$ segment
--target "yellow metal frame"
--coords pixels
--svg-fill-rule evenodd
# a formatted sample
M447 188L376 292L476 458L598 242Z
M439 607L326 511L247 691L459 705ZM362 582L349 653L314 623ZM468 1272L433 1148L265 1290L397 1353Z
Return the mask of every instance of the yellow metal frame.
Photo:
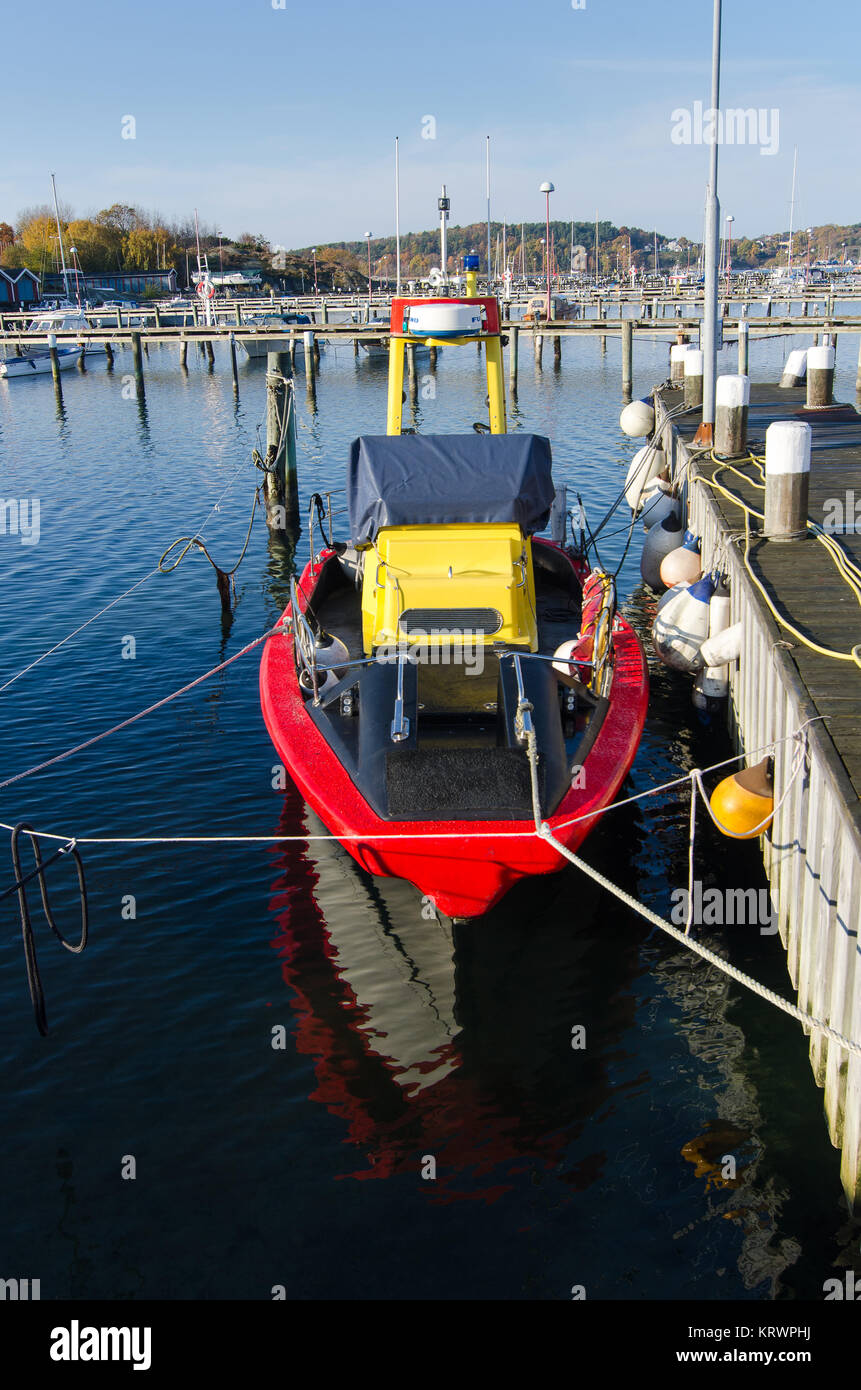
M404 363L406 348L409 343L421 344L432 347L464 346L477 342L485 342L487 392L489 404L489 424L491 434L503 434L507 432L507 425L501 337L497 335L481 335L439 339L401 335L392 335L390 340L387 418L387 435L398 435L402 433L404 385Z

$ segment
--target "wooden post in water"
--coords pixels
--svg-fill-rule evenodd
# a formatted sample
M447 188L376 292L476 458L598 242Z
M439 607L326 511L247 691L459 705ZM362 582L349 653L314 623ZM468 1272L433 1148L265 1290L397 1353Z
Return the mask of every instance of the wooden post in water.
M140 332L133 332L131 336L133 356L134 375L140 385L143 379L143 365L141 347L141 336Z
M235 325L241 327L242 325L241 305L237 302L234 307L235 319Z
M313 382L316 369L314 347L314 335L313 330L307 330L303 332L303 340L304 360L306 375L306 380L309 385Z
M122 320L122 313L121 308L117 308L116 313L116 325L117 329L122 330L123 325Z
M808 423L796 420L774 422L766 429L765 497L763 534L770 540L787 541L805 536L807 532L809 478L812 430Z
M154 314L155 328L160 330L161 326L161 322L160 311L158 305L154 305Z
M325 300L321 299L320 310L320 323L324 325L328 325L328 306Z
M542 365L543 341L543 335L534 331L533 330L534 348L535 362L540 368Z
M519 330L517 325L512 325L509 331L509 391L512 398L516 398L518 386L518 352ZM861 382L861 353L859 353L859 382ZM858 389L861 390L861 384Z
M749 322L745 317L738 320L738 374L743 375L748 375L749 369Z
M198 305L195 299L192 304L193 323L195 327L199 325L199 316Z
M623 319L621 326L622 354L622 391L623 399L627 404L632 398L632 368L633 346L633 322L629 319Z
M264 478L264 492L268 524L272 529L297 533L299 529L299 507L296 459L294 393L291 364L287 352L268 352L267 357L267 453L266 457L267 471Z
M229 338L229 346L234 393L238 395L238 375L235 336L231 331Z
M561 369L561 335L554 335L553 339L554 369L558 370Z
M48 333L48 341L49 355L51 364L52 374L55 385L60 385L60 374L59 361L56 344L56 336L52 333Z
M187 339L183 338L180 341L180 366L183 371L187 371L187 352L188 344Z
M210 371L214 370L214 350L212 340L207 340L205 346L206 353L208 360Z
M438 349L433 345L429 350L429 366L431 371L435 371L437 366L437 359Z

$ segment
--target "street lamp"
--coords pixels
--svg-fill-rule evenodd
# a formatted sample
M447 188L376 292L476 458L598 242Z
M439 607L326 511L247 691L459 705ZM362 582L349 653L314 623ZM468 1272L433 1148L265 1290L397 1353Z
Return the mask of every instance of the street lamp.
M546 200L546 226L545 259L547 288L546 315L548 324L551 318L551 295L549 250L550 246L549 211L550 194L556 189L551 181L543 181L538 190L545 194Z
M726 277L726 293L730 294L731 261L732 249L731 241L732 235L732 225L734 218L732 214L727 214L726 220L727 226L727 254Z
M312 248L312 252L314 275L314 288L315 298L318 294L318 281L317 272L316 251L316 247Z
M372 233L368 231L365 235L367 242L368 279L368 303L370 312L372 294L371 281L371 252L370 245Z
M70 246L70 253L73 258L73 264L75 271L76 296L80 308L81 302L79 278L80 271L79 264L77 260L77 251L75 246Z

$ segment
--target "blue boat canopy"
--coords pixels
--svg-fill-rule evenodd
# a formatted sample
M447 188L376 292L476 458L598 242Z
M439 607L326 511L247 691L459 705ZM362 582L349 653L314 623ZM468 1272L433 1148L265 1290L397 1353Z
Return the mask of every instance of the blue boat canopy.
M531 434L493 435L472 433L461 435L425 435L363 436L353 441L350 452L347 489L352 544L358 547L372 542L383 527L467 523L517 523L527 535L546 527L554 497L549 439Z

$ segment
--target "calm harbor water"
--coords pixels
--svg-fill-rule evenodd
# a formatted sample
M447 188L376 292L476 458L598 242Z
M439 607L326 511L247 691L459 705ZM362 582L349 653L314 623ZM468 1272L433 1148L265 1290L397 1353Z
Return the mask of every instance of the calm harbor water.
M800 1028L663 937L571 869L515 891L486 921L461 928L423 920L420 897L409 885L365 876L333 842L305 837L285 845L85 845L92 941L81 958L62 951L33 907L51 1034L42 1040L33 1025L14 899L0 906L2 1110L0 1277L40 1278L42 1298L268 1299L277 1284L292 1298L569 1298L574 1284L603 1299L817 1299L854 1238ZM236 401L225 350L217 347L214 372L193 350L184 376L173 348L150 349L143 397L133 391L130 351L64 376L60 406L50 379L0 382L0 496L41 499L38 544L0 536L4 605L0 686L143 577L141 587L2 692L2 781L110 727L224 661L273 623L285 604L292 559L258 515L238 577L235 614L223 619L212 568L195 552L170 576L150 574L168 544L201 528L214 559L229 569L243 544L258 474L250 460L265 412L264 363L243 365ZM322 830L293 787L273 787L276 758L258 710L258 650L132 727L0 792L0 820L81 837L316 835ZM602 356L597 339L563 341L562 371L536 371L523 343L516 427L551 436L557 478L578 488L593 521L618 492L635 445L619 434L619 341ZM301 494L342 486L349 440L384 430L386 370L340 345L324 352L314 410L297 382ZM668 792L613 812L587 842L585 857L662 914L687 876L687 798ZM721 729L696 720L687 680L654 664L650 716L629 789L640 792L732 752ZM440 353L434 395L423 375L416 424L423 430L465 430L484 415L483 363L471 348ZM707 886L764 887L757 848L724 842L705 824L698 831L697 874ZM770 986L790 993L779 942L750 926L712 930L708 941ZM620 593L630 618L647 633L656 601L639 583L638 537L621 570ZM667 344L636 338L635 391L642 394L666 375ZM53 903L70 937L78 925L68 863L48 870ZM775 380L790 339L751 344L753 378ZM838 349L838 397L854 399L854 361ZM624 531L601 547L605 561L618 562ZM737 1180L721 1178L723 1154L737 1156ZM571 1049L574 1026L586 1026L586 1050Z

